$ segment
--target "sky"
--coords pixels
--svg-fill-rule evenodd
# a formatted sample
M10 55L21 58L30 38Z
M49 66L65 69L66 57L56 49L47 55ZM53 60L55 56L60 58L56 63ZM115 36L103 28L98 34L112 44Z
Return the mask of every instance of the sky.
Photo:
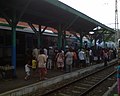
M115 28L115 0L58 0L60 1L79 11L92 18L103 24L107 25L108 27ZM120 30L120 0L116 0L118 1L117 5L118 3L118 21L119 25L118 27Z

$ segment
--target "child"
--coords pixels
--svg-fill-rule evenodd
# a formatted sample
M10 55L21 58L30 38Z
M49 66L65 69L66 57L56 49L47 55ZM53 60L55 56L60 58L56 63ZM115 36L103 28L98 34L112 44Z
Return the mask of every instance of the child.
M32 64L33 76L35 75L37 64L37 60L36 62L35 57L33 57L32 60Z
M30 67L30 62L29 60L27 64L25 64L25 69L26 75L24 79L27 80L30 78L30 69L31 65Z

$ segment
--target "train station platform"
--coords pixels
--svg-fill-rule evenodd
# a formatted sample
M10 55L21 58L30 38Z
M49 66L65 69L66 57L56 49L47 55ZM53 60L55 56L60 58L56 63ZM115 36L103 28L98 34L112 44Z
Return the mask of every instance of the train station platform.
M24 66L23 68L18 68L17 71L17 78L13 79L0 80L0 96L19 96L29 93L36 91L37 89L45 87L59 82L63 80L68 79L72 77L80 75L86 72L88 72L97 68L99 68L103 66L103 63L99 63L101 64L95 64L91 66L84 68L80 69L76 68L74 68L72 72L68 73L66 73L56 70L48 70L47 80L40 81L38 77L33 77L29 80L25 81L24 78L25 74L24 70ZM116 59L111 61L108 63L116 62Z

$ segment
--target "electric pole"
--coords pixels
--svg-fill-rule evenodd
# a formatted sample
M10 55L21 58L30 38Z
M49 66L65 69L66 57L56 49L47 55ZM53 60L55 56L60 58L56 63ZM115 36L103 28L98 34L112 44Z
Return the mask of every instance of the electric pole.
M120 38L119 34L120 35L118 31L118 23L119 25L118 20L118 4L117 0L115 0L115 32L116 30L115 37L115 42L117 45L118 39Z

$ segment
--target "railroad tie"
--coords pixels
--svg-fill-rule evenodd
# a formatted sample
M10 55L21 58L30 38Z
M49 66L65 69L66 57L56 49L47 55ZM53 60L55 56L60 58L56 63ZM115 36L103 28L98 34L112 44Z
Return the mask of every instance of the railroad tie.
M59 96L72 96L67 94L61 93L59 93Z
M86 86L90 87L88 86L92 86L93 85L89 84L80 83L80 85Z
M95 78L100 78L100 79L106 76L102 75L100 76L95 76Z
M83 87L75 86L74 85L75 88L80 89L84 89L84 90L88 88Z
M88 81L87 84L95 84L95 81Z
M92 79L99 80L103 79L100 77L92 77Z
M82 93L80 91L72 90L72 93L77 94Z
M101 80L99 80L93 79L89 82L97 82Z

